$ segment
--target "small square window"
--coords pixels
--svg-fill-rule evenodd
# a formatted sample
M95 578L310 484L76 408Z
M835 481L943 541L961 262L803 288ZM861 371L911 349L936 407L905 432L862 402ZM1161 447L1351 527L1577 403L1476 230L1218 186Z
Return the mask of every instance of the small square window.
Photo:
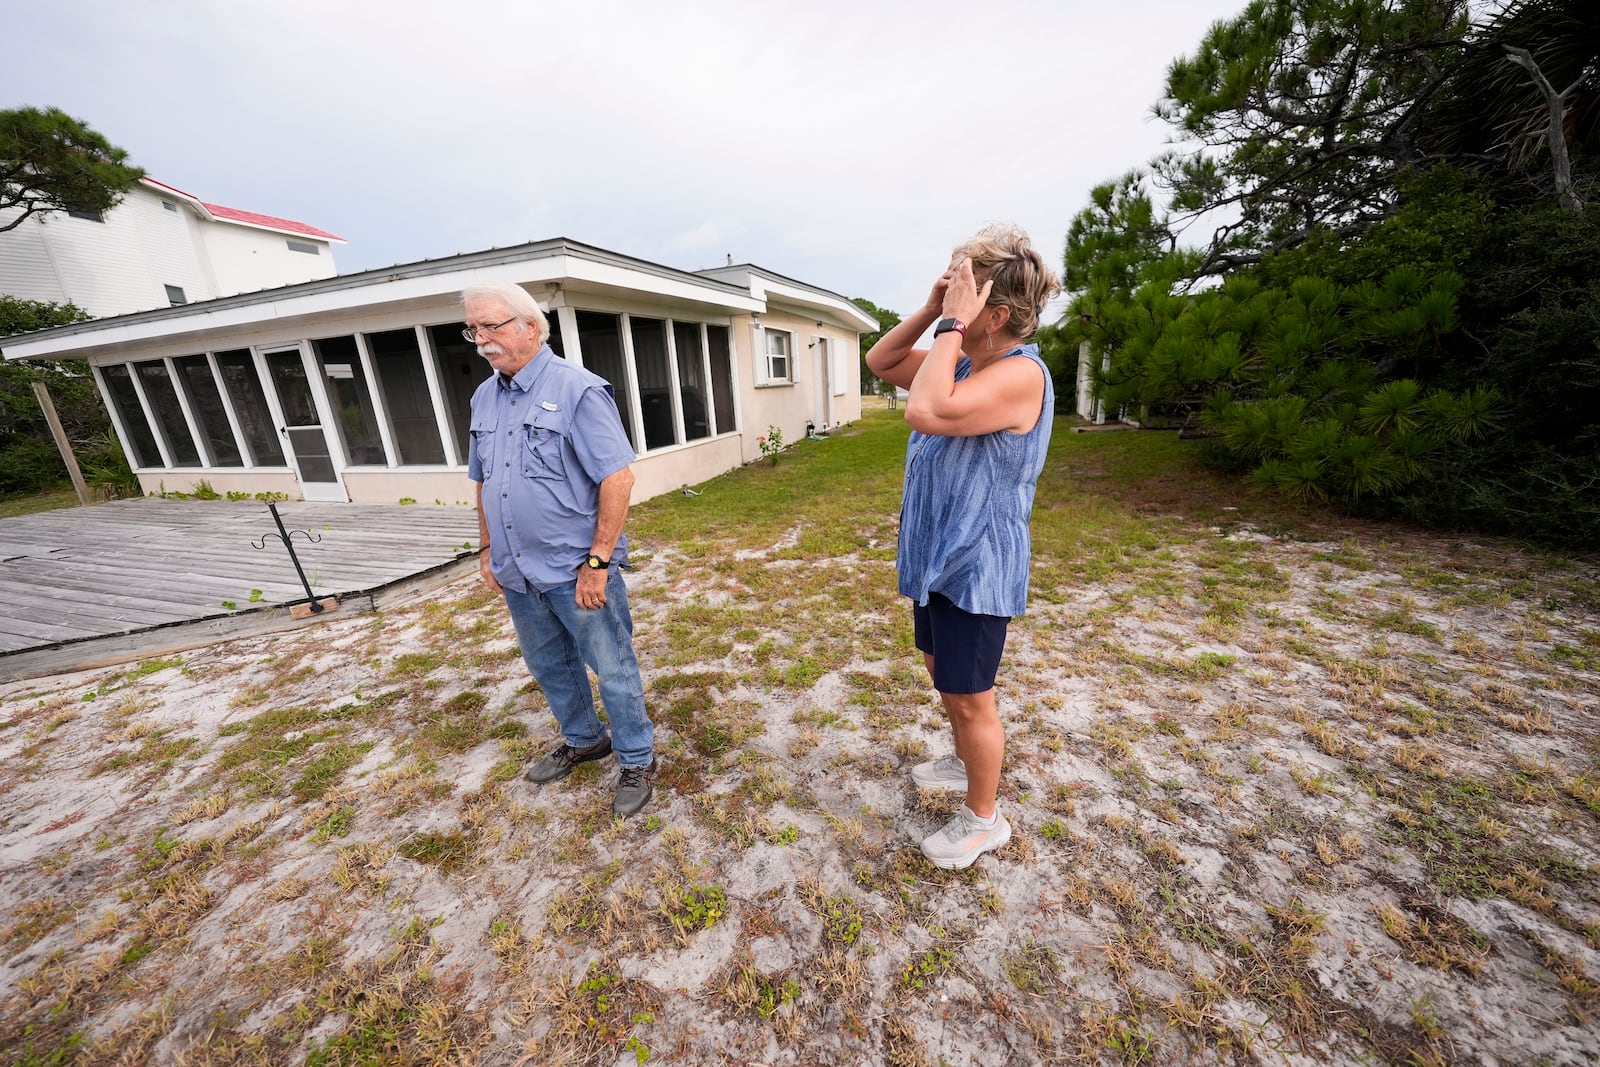
M180 306L188 303L186 295L182 287L167 284L164 287L171 306Z
M66 213L71 217L99 223L104 223L103 213L98 211L90 211L68 210Z
M291 239L286 242L287 246L290 251L315 255L320 254L320 250L315 244Z
M175 203L167 200L162 200L162 207L166 210L174 213L178 212L178 208Z

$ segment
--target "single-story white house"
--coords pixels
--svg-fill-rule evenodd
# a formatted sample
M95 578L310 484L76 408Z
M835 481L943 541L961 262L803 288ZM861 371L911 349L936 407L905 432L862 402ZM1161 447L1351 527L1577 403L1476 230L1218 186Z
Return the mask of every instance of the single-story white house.
M143 178L112 208L104 212L55 212L34 214L0 237L0 293L24 299L73 304L98 317L185 304L335 275L333 247L344 239L305 223L202 201L199 197L150 178ZM0 208L0 225L14 220L21 208Z
M608 379L637 454L635 501L707 479L762 456L757 439L775 425L788 441L859 418L859 335L877 329L877 322L844 296L748 264L688 272L558 237L53 328L0 341L6 360L88 360L130 461L145 492L192 491L203 481L217 492L281 492L293 500L463 502L473 499L466 469L470 395L491 369L463 336L459 291L479 281L510 281L524 286L549 312L554 350Z

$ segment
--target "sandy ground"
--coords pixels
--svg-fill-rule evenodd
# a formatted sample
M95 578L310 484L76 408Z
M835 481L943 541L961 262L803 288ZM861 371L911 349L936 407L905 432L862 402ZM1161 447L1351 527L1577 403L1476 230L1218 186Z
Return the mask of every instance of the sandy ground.
M1600 584L1593 566L1510 547L1367 529L1330 541L1157 518L1169 537L1124 550L1111 564L1041 553L1032 612L1014 625L1000 692L1010 746L1001 797L1015 840L962 873L934 870L915 849L959 801L913 788L909 767L949 747L937 701L917 666L886 553L797 560L780 545L731 560L657 547L630 582L663 772L653 804L626 823L610 818L611 761L540 789L518 775L555 740L550 718L521 665L503 608L467 579L420 605L191 652L168 662L16 683L0 688L0 1039L12 1063L1173 1064L1196 1062L1581 1064L1600 1057Z

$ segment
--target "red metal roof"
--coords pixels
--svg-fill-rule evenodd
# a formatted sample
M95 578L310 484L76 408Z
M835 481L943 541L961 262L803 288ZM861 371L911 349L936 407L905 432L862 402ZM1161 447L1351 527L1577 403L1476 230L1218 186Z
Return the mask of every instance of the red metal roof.
M207 210L218 218L277 230L297 233L326 240L343 242L342 238L304 223L272 216L242 210L206 202L202 202Z
M331 241L344 242L343 238L304 223L201 201L192 194L147 176L143 181L170 191L200 204L216 218L286 232L290 232Z

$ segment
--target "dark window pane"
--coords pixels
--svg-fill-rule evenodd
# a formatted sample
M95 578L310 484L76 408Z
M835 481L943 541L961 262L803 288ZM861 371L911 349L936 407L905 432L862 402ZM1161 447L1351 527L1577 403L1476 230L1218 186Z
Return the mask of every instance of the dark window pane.
M674 420L669 363L665 337L665 324L662 320L630 317L634 362L647 450L674 444L677 439Z
M549 310L547 314L550 335L546 340L556 355L565 358L558 315L554 310Z
M178 370L178 379L207 443L214 465L233 467L243 466L243 461L234 438L219 390L206 357L202 355L176 358L174 363Z
M715 425L714 432L720 434L735 431L735 408L733 394L728 328L709 324L706 328L707 334Z
M354 336L343 336L312 341L313 347L328 390L338 431L349 465L385 465L387 461L379 434L376 416Z
M442 464L446 462L444 449L414 329L406 329L366 335L366 340L374 371L390 422L391 433L402 464Z
M475 346L464 341L460 335L461 325L456 323L427 327L427 334L437 360L437 368L451 432L458 446L458 454L464 461L469 449L470 400L477 387L492 374L492 369L486 360L477 354Z
M285 464L285 457L265 397L264 389L249 351L217 352L215 359L253 463L259 466L280 466Z
M164 363L157 361L147 361L134 364L157 425L164 439L174 467L201 466L200 457L179 403L178 397Z
M306 426L320 426L320 420L311 391L300 352L296 350L268 353L264 355L287 427Z
M680 401L686 440L694 440L708 436L710 432L708 421L708 398L699 324L675 322L673 326L680 391Z
M618 315L580 310L576 312L577 325L584 366L611 384L625 433L636 451L639 443L634 440L624 355L620 337L620 321Z
M125 363L101 367L101 372L112 404L115 408L128 438L125 442L129 449L132 465L136 467L162 467L158 445L147 421L132 382L129 368Z

